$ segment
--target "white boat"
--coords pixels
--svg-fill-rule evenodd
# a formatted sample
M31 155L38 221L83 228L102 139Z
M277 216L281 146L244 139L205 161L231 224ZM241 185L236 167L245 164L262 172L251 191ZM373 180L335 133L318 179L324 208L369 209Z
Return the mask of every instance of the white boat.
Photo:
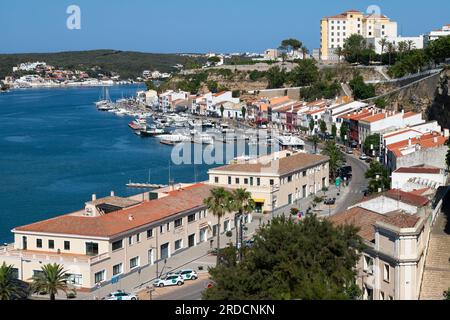
M191 137L185 136L187 135L177 134L169 134L165 135L159 135L155 137L160 140L161 142L165 141L164 142L174 143L173 144L185 142L191 142Z
M208 134L204 133L200 133L202 134L198 134L194 135L193 141L194 143L205 144L214 144L214 138Z

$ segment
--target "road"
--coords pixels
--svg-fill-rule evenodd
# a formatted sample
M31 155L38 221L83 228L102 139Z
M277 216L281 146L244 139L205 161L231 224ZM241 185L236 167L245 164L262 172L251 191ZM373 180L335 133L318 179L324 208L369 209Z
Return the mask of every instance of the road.
M336 214L345 210L349 207L361 201L364 197L363 190L367 188L368 183L365 177L365 173L368 169L368 165L353 156L349 155L345 155L347 163L352 167L352 179L349 187L350 189L342 202L338 205L334 211Z

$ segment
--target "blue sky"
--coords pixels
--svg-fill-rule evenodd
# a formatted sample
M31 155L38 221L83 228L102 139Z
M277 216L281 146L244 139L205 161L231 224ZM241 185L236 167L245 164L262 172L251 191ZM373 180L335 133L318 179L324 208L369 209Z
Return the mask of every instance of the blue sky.
M409 0L308 0L176 0L16 0L12 1L0 0L0 53L69 51L70 50L111 49L169 53L174 52L241 52L245 51L260 52L266 48L277 47L282 39L293 37L301 40L311 49L319 46L319 22L321 17L340 13L348 9L366 10L369 5L379 5L382 12L399 23L399 32L403 35L417 35L439 27L450 22L450 0ZM67 7L74 4L81 8L81 30L70 30L66 29Z

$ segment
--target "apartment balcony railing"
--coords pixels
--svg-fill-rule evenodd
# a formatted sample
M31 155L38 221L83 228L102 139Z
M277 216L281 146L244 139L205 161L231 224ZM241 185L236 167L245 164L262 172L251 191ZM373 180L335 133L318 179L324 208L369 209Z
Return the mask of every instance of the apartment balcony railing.
M14 249L14 245L8 245L6 246L0 247L0 257L8 257L18 259L22 259L36 261L56 262L63 263L86 263L90 265L103 261L110 258L110 254L106 253L95 256L77 255L61 254L55 253L41 252L32 252L24 250L20 250Z

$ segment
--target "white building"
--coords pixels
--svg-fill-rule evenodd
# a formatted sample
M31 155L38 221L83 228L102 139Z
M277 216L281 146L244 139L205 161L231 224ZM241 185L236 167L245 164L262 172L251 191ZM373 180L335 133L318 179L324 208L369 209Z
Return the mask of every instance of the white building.
M321 45L320 54L321 60L336 60L338 59L335 52L335 49L344 47L345 40L354 34L362 35L365 39L387 37L397 37L397 23L391 20L386 16L378 14L371 14L367 15L357 10L350 10L335 16L326 17L321 20Z
M433 41L438 39L442 37L450 36L450 24L447 24L440 29L431 31L428 35L428 41Z
M396 37L381 37L369 38L367 39L367 43L373 45L377 54L383 54L382 49L383 49L380 43L383 38L387 40L389 42L393 44L398 48L399 43L404 42L408 44L409 45L410 43L410 49L422 49L425 47L425 43L426 37L423 35L419 35L421 36L405 37L400 36ZM383 51L386 52L386 46Z
M168 90L160 95L159 98L159 107L163 109L161 110L168 111L173 111L173 107L172 102L176 101L177 100L184 100L188 99L189 95L189 92Z
M409 192L409 191L418 190L426 188L429 188L437 190L440 187L446 185L448 179L448 175L444 169L433 167L417 166L415 167L403 167L396 170L392 173L392 178L391 187Z

